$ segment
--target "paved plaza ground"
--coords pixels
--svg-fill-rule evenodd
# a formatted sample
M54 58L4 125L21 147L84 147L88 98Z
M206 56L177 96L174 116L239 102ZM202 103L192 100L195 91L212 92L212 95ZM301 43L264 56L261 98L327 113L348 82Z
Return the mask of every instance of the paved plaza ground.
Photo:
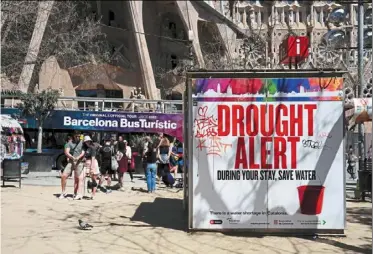
M127 187L124 192L115 191L110 194L98 193L95 200L74 201L70 198L63 200L57 199L55 195L59 193L60 189L56 184L60 181L54 177L48 180L38 179L45 182L44 186L37 186L37 181L25 180L22 189L11 187L2 187L1 192L2 216L1 221L1 254L38 254L79 253L83 254L102 253L126 253L130 254L145 253L230 253L234 254L245 253L372 253L372 236L371 225L372 203L348 201L346 237L322 237L318 238L278 237L269 236L263 237L257 237L219 233L196 233L190 234L185 231L187 217L183 211L182 202L183 192L177 189L166 189L161 186L155 194L144 193L141 188L146 188L143 180L137 179L135 183L126 182ZM77 219L82 219L92 224L94 228L90 231L82 231L78 229Z

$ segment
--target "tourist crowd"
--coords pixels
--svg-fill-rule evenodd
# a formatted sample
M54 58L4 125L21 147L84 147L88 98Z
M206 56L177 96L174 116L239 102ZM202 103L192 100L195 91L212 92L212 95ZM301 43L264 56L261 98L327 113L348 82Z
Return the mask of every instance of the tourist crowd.
M85 193L85 187L86 177L91 178L87 183L87 189L91 194L89 199L93 199L98 191L110 193L112 189L124 191L123 180L124 174L128 172L132 183L134 180L133 174L135 167L135 161L132 155L131 148L126 140L121 136L118 137L118 141L113 140L111 136L106 136L101 144L94 142L91 136L87 134L82 139L80 133L76 132L73 136L69 136L64 147L64 152L67 158L68 162L61 174L61 184L62 192L59 198L62 199L67 196L66 187L66 183L69 176L74 175L74 200L78 200L82 199ZM161 179L167 187L174 187L178 165L178 156L176 147L163 134L159 134L154 141L148 136L144 138L141 155L148 193L153 193L156 189L157 180ZM116 186L111 186L113 177L119 181ZM106 186L103 185L106 180Z

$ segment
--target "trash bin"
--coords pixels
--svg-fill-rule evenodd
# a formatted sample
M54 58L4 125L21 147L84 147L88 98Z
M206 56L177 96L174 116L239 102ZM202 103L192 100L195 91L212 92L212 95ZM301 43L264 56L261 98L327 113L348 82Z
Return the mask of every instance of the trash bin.
M370 192L371 192L372 188L372 170L360 170L358 171L359 183L359 189L361 193Z
M366 159L364 160L359 160L359 170L372 170L372 159Z
M3 182L3 186L5 186L5 181L11 179L18 179L19 183L19 188L21 188L21 166L22 160L20 159L4 159L3 164L3 176L2 174Z

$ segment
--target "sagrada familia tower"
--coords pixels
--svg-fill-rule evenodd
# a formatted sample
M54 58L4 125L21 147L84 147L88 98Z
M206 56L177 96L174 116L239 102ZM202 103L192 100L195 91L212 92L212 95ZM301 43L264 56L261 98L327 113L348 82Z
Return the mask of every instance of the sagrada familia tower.
M122 56L118 66L130 72L127 79L136 86L142 86L148 99L161 99L163 91L171 89L182 83L180 72L189 67L205 69L243 69L288 68L280 64L279 47L284 38L290 34L310 37L310 57L299 67L304 69L311 68L328 68L333 67L344 68L349 71L349 78L345 80L348 86L356 82L357 62L357 3L341 4L336 1L226 1L207 0L209 1L92 1L93 8L102 21L102 28L105 33L114 53ZM53 1L39 2L45 7L39 12L37 24L30 44L29 61L36 57L37 53ZM365 81L368 93L372 83L371 48L364 51L365 63ZM328 24L328 17L333 10L342 6L347 13L345 22L337 25ZM23 68L19 86L26 89L32 73L32 66L28 65ZM365 7L367 20L372 20L372 6L366 2ZM364 36L371 38L372 29L366 28ZM335 47L330 47L333 42Z

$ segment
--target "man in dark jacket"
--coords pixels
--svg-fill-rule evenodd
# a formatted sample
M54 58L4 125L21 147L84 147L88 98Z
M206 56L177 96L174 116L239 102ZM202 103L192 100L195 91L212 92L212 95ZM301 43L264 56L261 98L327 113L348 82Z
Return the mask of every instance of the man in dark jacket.
M99 151L100 161L101 162L100 166L100 170L101 176L99 180L99 187L102 187L102 185L106 177L107 182L107 186L110 187L111 185L111 176L113 173L111 162L112 156L114 155L114 151L113 147L111 143L111 139L109 136L105 137L104 142Z

